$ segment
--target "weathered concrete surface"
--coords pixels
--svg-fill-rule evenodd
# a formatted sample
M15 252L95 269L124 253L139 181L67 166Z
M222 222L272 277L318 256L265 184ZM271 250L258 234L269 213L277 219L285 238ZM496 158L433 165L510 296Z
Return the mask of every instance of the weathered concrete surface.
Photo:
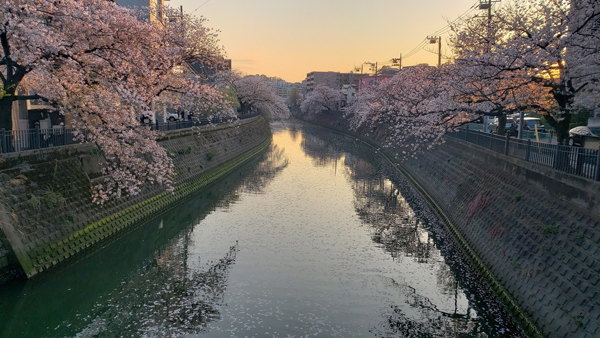
M488 152L483 149L459 140L449 139L447 143L419 156L416 160L402 161L403 167L427 192L445 212L471 247L517 301L521 307L531 315L545 336L553 338L574 337L600 337L600 217L593 212L598 195L596 182L571 176ZM348 131L348 122L340 116L323 115L314 117L313 122L342 131ZM370 131L371 140L381 144L377 131Z
M245 160L243 155L270 140L269 124L261 117L241 121L237 126L228 125L204 128L199 135L197 131L183 130L168 133L160 143L173 159L177 175L175 179L176 193L165 193L164 187L153 185L144 186L140 195L127 197L100 205L91 202L91 187L102 179L98 163L102 159L95 148L89 145L81 145L21 153L19 157L12 154L2 159L0 166L0 202L4 209L0 216L0 226L3 230L0 236L0 275L11 275L11 271L24 271L25 275L32 276L109 237L149 216L157 213L219 177L233 166Z

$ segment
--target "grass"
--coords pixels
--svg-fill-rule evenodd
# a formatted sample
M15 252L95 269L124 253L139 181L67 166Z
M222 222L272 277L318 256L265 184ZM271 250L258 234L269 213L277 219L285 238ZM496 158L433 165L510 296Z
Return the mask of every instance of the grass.
M515 202L519 202L522 198L523 197L519 194L517 194L514 196Z

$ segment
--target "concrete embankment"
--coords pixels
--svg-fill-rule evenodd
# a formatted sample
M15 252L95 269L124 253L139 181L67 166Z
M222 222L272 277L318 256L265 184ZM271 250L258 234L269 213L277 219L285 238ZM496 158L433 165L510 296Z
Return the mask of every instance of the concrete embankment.
M529 316L545 337L600 337L600 216L595 213L600 183L575 177L494 153L459 140L449 138L446 143L411 160L398 161L403 169L430 197L448 219L450 226L476 255L470 260L482 262L482 274L490 274L490 280L500 282L501 288L492 286L522 323L526 324L527 320L518 316ZM340 115L314 117L312 122L348 133L347 122ZM381 144L376 131L371 131L372 142ZM389 153L396 153L398 149L389 149ZM536 330L529 330L533 336Z
M99 205L91 202L91 188L103 179L100 165L102 158L95 146L86 144L0 156L0 230L0 283L20 275L31 277L60 263L81 252L162 212L223 176L268 146L271 134L268 123L261 117L240 121L238 125L223 125L202 127L200 132L191 129L168 132L159 144L164 147L172 158L176 169L175 189L173 193L165 191L164 187L153 185L144 186L140 195L128 196Z

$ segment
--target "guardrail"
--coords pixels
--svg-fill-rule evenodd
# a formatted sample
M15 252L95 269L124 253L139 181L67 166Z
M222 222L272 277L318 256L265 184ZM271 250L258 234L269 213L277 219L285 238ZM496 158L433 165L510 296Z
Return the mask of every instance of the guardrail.
M552 168L559 171L597 181L600 181L600 151L597 149L588 149L577 147L564 146L532 141L530 139L524 140L477 131L470 130L468 127L448 134L449 136L469 142L490 150L494 152L517 158L546 167Z
M74 137L78 131L74 129L55 128L47 129L33 128L35 129L17 130L10 130L0 129L0 153L14 153L24 151L77 144L82 143ZM179 121L149 124L151 130L168 131L230 122L234 119L230 118L215 118L211 120L204 119L189 121ZM241 120L259 116L260 113L240 115L237 118ZM79 133L87 137L87 131L82 129Z

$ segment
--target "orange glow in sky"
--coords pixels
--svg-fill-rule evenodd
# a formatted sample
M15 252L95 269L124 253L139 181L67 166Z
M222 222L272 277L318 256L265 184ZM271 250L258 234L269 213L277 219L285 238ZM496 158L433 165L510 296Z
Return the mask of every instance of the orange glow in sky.
M447 25L447 20L453 20L480 2L473 0L371 0L367 1L347 0L208 0L173 0L165 3L175 8L182 5L185 12L190 13L202 5L194 14L204 16L209 19L208 26L220 30L221 43L225 48L234 68L248 74L264 74L268 76L277 76L291 82L301 82L310 71L332 71L349 72L366 61L390 64L392 58L398 58L401 53L408 53L429 35ZM422 63L437 64L437 45L427 45L430 52L423 50L402 62L404 66ZM443 40L442 53L451 54L446 45L446 34Z

